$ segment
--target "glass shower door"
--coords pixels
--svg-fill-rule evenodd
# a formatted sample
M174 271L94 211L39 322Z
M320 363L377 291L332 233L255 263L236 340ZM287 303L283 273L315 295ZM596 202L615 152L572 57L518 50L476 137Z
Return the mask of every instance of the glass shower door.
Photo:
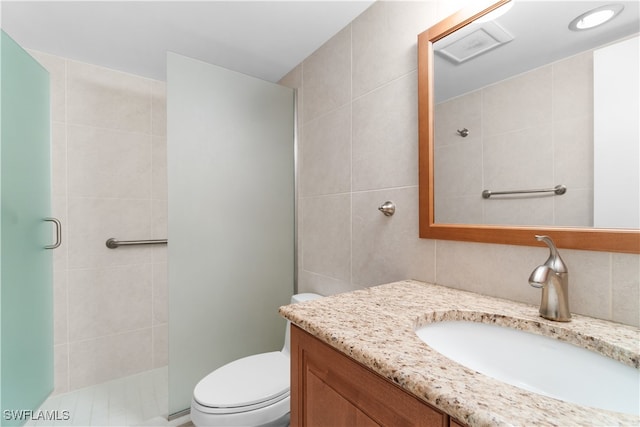
M0 255L0 325L1 329L0 360L0 380L1 426L23 425L30 417L29 411L36 410L53 389L53 320L52 253L45 248L52 243L52 227L45 219L50 215L51 204L50 195L50 123L49 78L47 71L2 31L1 36L0 83L0 192L1 196Z
M167 85L169 212L169 414L179 414L190 406L194 388L198 381L215 369L235 359L257 353L280 350L284 342L285 322L278 314L278 306L289 303L294 284L294 95L291 89L186 57L171 53L167 57Z

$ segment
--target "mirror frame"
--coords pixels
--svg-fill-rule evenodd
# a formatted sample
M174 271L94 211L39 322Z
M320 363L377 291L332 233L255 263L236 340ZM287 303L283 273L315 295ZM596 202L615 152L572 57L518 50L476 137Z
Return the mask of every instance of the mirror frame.
M603 229L593 228L514 226L435 223L434 194L434 72L433 68L434 58L433 43L480 18L512 0L493 1L473 2L472 6L459 11L418 35L418 108L419 130L419 204L420 238L532 246L539 246L533 235L541 234L550 236L558 247L574 249L611 252L640 253L640 230L632 229Z

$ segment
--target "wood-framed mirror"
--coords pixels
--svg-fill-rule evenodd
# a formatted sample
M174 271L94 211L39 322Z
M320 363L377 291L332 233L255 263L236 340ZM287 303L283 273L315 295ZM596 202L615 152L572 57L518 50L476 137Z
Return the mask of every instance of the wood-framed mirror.
M457 31L473 24L479 19L491 13L498 14L499 9L504 10L512 0L501 0L490 2L473 2L473 5L454 14L419 35L418 40L419 160L420 238L533 246L540 245L533 236L537 234L549 235L558 247L585 250L630 253L640 253L640 229L635 226L608 228L594 226L510 224L493 223L438 221L435 208L436 194L435 117L436 76L434 69L434 44ZM538 24L539 31L545 31L544 25ZM476 198L482 198L479 191ZM636 117L635 122L636 128L638 124ZM591 156L597 157L597 152Z

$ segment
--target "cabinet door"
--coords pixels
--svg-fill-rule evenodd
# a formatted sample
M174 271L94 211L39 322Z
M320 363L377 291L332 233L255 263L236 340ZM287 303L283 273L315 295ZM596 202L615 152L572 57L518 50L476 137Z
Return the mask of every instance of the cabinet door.
M429 406L379 375L296 327L292 325L291 342L292 383L291 396L292 401L291 420L292 427L387 426L399 427L404 426L445 426L448 421L448 416Z
M305 397L307 402L306 413L308 422L303 425L324 426L351 426L372 427L380 425L365 413L326 383L323 379L316 375L311 371L307 376L306 396Z

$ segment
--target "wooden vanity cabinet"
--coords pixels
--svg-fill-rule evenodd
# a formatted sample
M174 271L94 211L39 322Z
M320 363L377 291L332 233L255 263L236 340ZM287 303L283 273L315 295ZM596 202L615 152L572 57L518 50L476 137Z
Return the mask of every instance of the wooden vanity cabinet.
M291 337L291 427L321 427L388 426L392 427L411 426L446 427L450 425L461 426L447 415L423 402L386 379L292 324Z

